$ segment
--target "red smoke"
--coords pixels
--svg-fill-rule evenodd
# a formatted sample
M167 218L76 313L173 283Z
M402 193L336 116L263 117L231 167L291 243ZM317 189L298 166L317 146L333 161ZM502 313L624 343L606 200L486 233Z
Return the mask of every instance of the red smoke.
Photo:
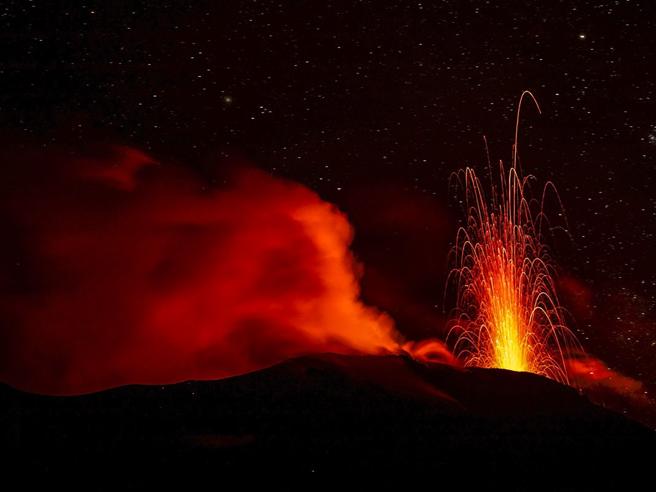
M574 385L580 388L592 401L596 403L627 415L647 425L652 428L656 428L656 403L649 393L646 386L640 381L620 373L611 369L600 360L590 356L583 355L578 358L571 358L567 361L568 371Z
M582 326L587 326L587 330L594 330L595 337L586 337L587 345L592 345L595 353L605 354L604 358L610 357L614 364L630 370L634 364L634 371L648 382L651 371L648 361L636 360L635 351L630 351L621 344L622 334L636 337L645 338L650 327L643 321L630 323L635 319L641 320L634 305L625 301L626 297L617 292L612 293L612 302L605 302L600 298L600 292L596 292L584 282L571 275L562 275L559 280L560 291L569 311ZM640 380L613 369L605 362L588 354L572 354L566 362L568 371L572 384L580 389L594 402L630 416L656 429L656 403L653 399L653 386L644 383ZM630 297L633 303L639 297L633 295ZM647 372L640 374L640 369Z
M250 169L237 174L229 185L216 189L208 186L187 170L156 163L144 153L128 148L115 148L108 154L83 159L41 154L9 164L13 174L3 179L0 213L7 227L0 270L0 379L23 389L49 393L79 393L130 383L166 383L188 379L218 378L254 370L295 355L320 351L377 353L399 349L391 319L360 302L356 265L349 251L353 231L344 215L303 186Z
M630 377L621 374L608 368L601 360L589 356L585 356L580 358L571 358L567 360L568 372L573 378L576 385L582 388L588 388L598 386L604 387L617 393L625 395L633 395L637 398L643 398L645 394L645 389L643 383Z
M458 360L442 341L435 339L428 339L417 342L406 342L402 347L404 351L410 355L416 360L427 364L435 362L450 365L456 367L462 367L462 363Z

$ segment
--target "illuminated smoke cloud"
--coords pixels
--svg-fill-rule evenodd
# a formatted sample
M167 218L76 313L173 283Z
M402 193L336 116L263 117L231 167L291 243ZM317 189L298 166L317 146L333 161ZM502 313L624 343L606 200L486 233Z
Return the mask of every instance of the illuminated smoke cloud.
M6 228L0 272L0 379L22 389L50 393L79 393L130 383L168 383L180 380L218 378L251 371L293 356L311 352L376 353L398 350L397 337L389 317L360 303L357 268L349 250L353 232L345 216L305 187L250 169L237 172L228 185L215 190L184 169L158 163L138 150L120 147L91 158L68 158L50 153L15 159L1 184L0 212Z
M590 356L583 356L579 358L571 358L567 360L568 369L570 374L574 377L574 382L581 388L588 388L598 386L606 388L620 394L641 398L645 398L645 388L642 382L621 374L609 368L600 360Z
M567 360L568 370L574 385L581 389L593 402L630 416L635 419L652 428L656 428L656 403L643 382L622 374L608 367L604 362L591 356L582 354L578 357L573 357Z

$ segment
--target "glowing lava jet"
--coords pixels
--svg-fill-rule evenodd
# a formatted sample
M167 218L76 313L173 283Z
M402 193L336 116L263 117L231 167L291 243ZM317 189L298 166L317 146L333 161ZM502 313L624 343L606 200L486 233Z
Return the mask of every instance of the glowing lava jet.
M455 339L454 352L468 366L489 367L537 373L565 383L569 382L565 361L568 353L578 346L575 336L565 325L552 274L554 269L547 249L542 242L542 228L545 217L543 212L546 192L550 189L556 194L553 184L549 182L544 187L541 201L530 200L526 193L531 176L523 177L517 167L517 136L522 99L527 95L538 105L532 94L526 90L521 96L518 108L512 166L508 170L499 162L499 181L497 185L492 184L489 197L485 193L480 181L473 169L465 168L452 176L464 190L466 222L458 231L452 255L456 265L449 275L449 285L453 282L457 288L456 311L449 333L449 340Z

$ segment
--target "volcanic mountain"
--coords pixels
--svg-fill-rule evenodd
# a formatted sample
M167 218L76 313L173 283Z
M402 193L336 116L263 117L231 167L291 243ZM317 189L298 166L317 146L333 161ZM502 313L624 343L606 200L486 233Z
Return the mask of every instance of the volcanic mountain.
M601 488L626 488L630 484L649 483L656 445L656 434L646 427L593 404L574 389L533 374L487 369L460 369L439 364L425 364L404 356L349 356L326 354L293 359L260 371L219 381L193 381L163 386L127 386L80 396L53 397L24 393L7 386L0 387L2 443L7 457L5 476L14 475L24 484L35 482L75 489L151 488L160 485L223 485L227 477L285 483L318 483L319 477L355 474L379 481L395 477L405 481L428 480L436 486L454 484L468 489L476 485L514 490Z

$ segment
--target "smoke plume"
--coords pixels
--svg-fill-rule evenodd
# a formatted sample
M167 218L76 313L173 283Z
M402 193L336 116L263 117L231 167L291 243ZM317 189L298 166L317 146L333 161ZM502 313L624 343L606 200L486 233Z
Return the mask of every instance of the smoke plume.
M15 158L1 184L0 212L5 230L0 278L0 379L22 389L48 393L76 394L129 383L167 383L188 379L219 378L254 370L296 355L312 352L382 353L399 349L391 318L359 301L358 268L349 250L353 232L344 214L303 186L251 169L240 170L222 187L212 187L184 168L159 163L136 149L121 147L89 157L68 157L50 152Z

